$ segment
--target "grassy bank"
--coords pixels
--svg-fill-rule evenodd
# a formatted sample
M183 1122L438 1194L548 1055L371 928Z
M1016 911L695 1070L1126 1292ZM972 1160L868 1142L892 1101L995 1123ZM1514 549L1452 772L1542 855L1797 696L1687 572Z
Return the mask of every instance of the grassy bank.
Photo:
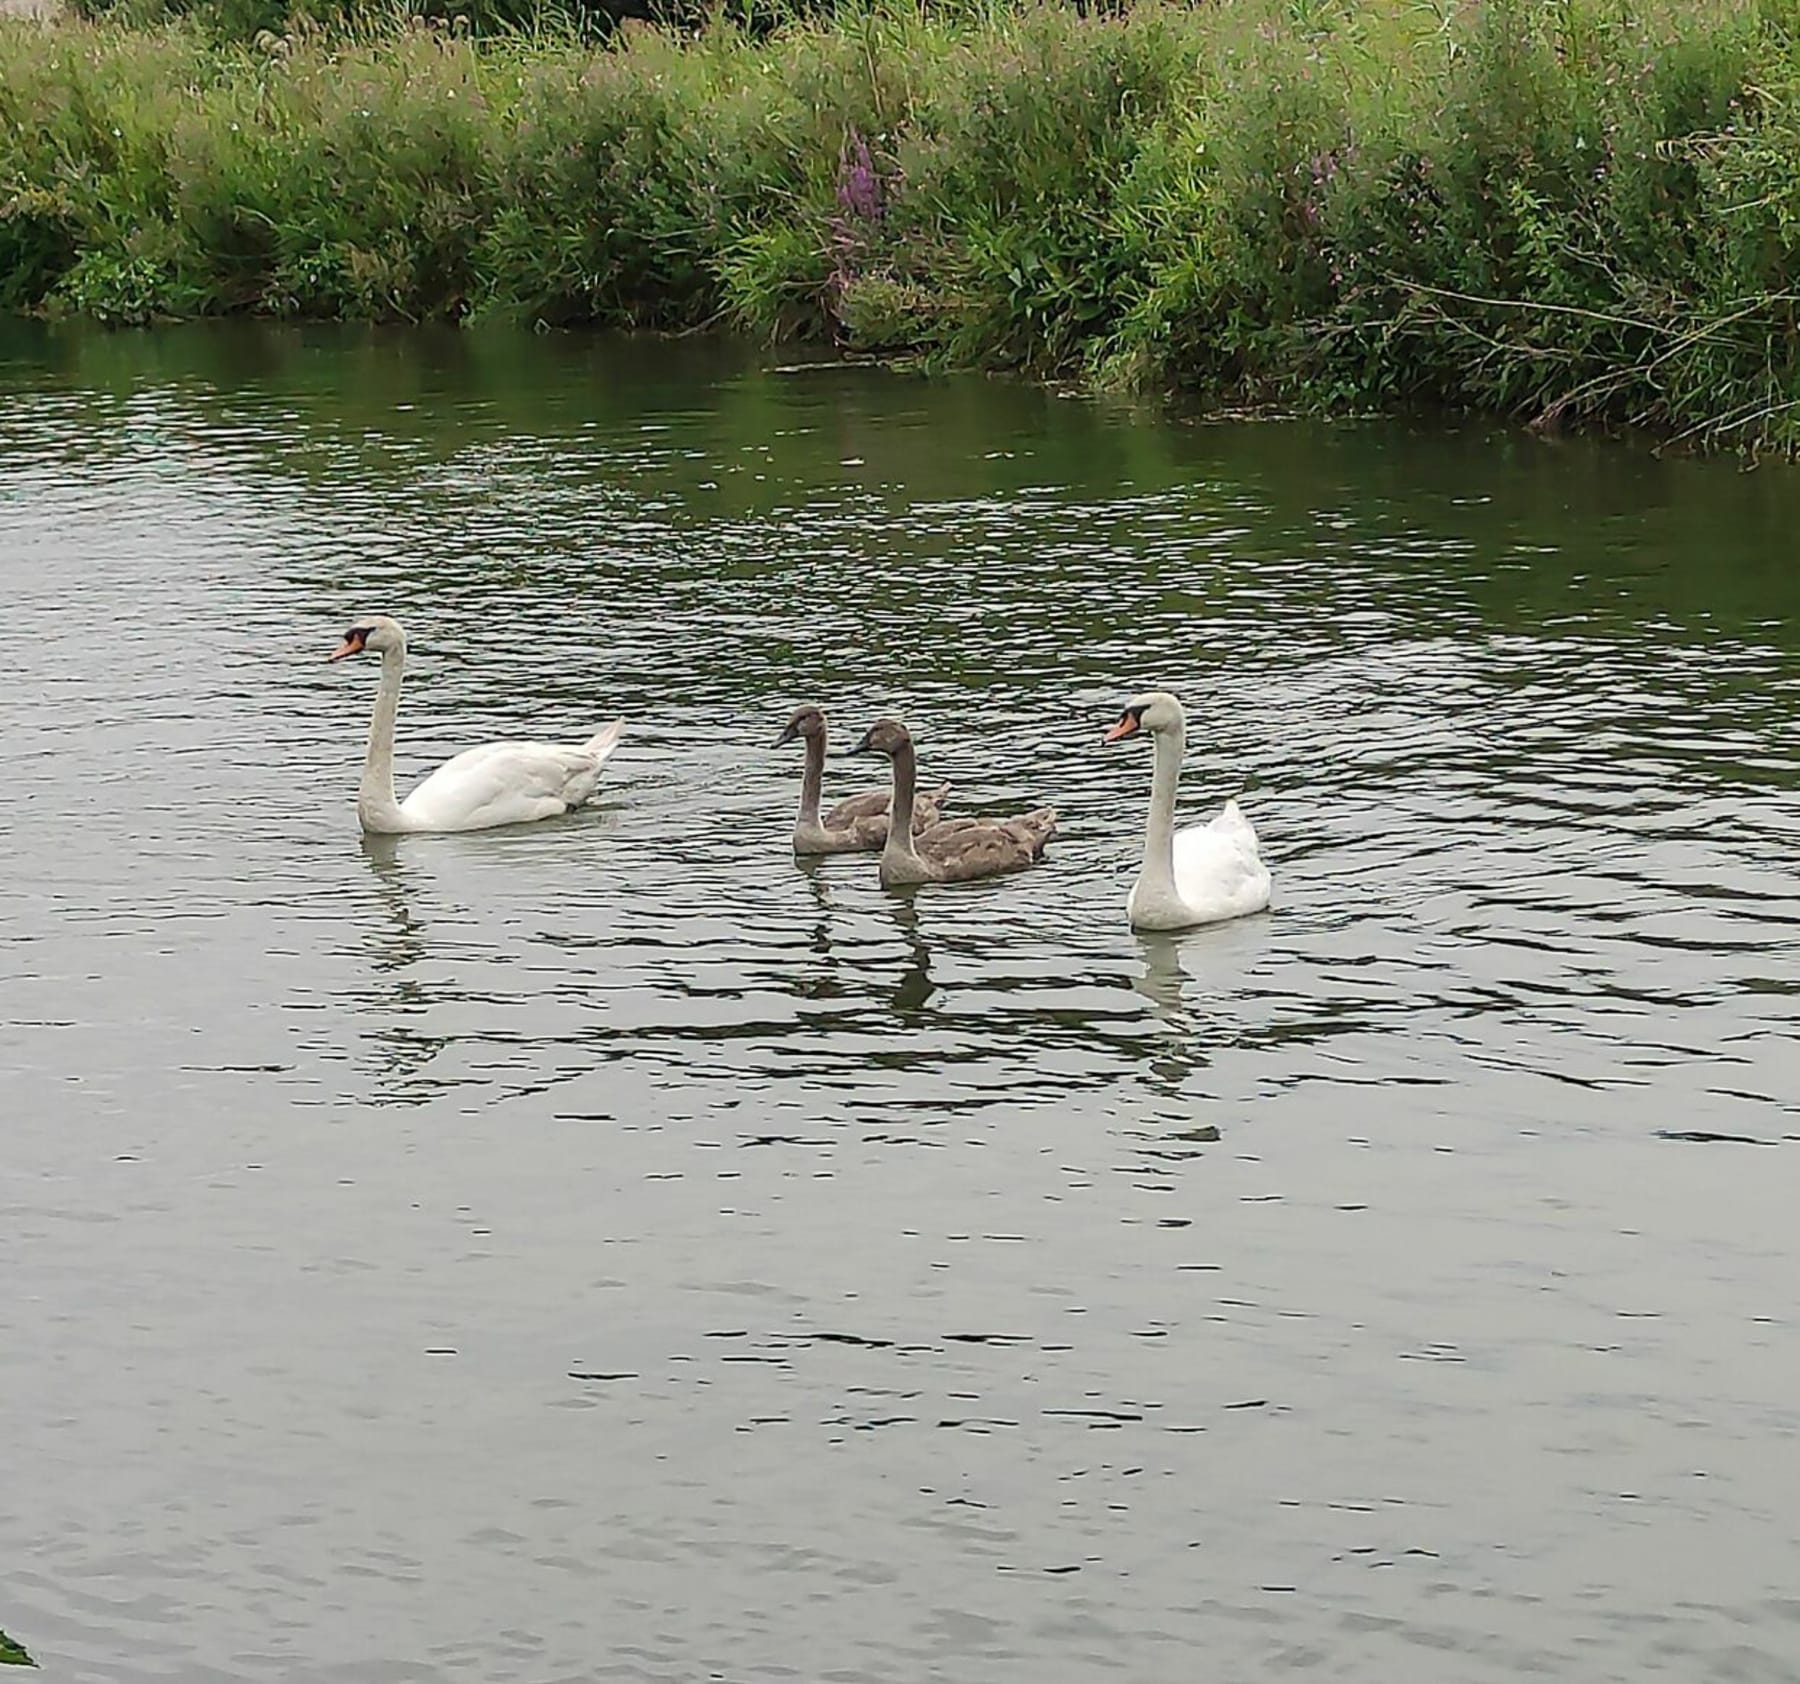
M190 28L0 25L0 307L65 309L119 322L224 312L409 319L505 314L531 321L687 328L718 320L961 364L1029 367L1116 385L1188 387L1212 397L1347 407L1431 398L1529 417L1642 424L1705 446L1799 449L1800 0L1219 0L1185 9L1149 0L1119 15L1083 16L1063 5L952 9L881 3L751 37L726 25L684 38L637 27L604 50L553 37L473 42L458 33L407 27L355 41L303 34L220 48Z

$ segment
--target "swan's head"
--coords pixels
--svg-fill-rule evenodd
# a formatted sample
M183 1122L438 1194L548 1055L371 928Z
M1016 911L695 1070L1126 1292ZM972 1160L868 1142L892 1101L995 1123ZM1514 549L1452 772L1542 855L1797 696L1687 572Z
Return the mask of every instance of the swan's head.
M405 649L405 638L399 623L386 615L369 615L356 620L345 633L341 644L328 659L333 662L369 651L384 653L391 649Z
M891 757L910 744L910 736L904 724L894 718L884 718L877 721L849 752L853 754L872 752Z
M1139 695L1124 708L1117 723L1106 732L1102 741L1109 744L1139 733L1183 732L1185 728L1185 712L1177 697L1165 691L1157 691Z
M822 710L815 706L803 706L794 713L776 740L775 746L779 747L800 738L810 741L824 738L826 730L826 721Z

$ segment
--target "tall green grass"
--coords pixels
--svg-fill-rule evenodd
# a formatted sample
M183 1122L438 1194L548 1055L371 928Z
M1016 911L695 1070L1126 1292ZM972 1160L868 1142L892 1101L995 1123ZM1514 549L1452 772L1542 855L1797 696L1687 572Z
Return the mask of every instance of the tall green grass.
M194 26L0 26L0 307L77 311L116 322L227 312L401 320L499 314L529 321L687 328L718 321L950 363L1029 368L1114 385L1335 408L1428 399L1517 414L1544 425L1587 420L1647 426L1703 445L1800 451L1800 0L1143 0L1125 10L850 0L831 15L678 32L631 25L603 49L553 29L483 38L406 21L218 46Z

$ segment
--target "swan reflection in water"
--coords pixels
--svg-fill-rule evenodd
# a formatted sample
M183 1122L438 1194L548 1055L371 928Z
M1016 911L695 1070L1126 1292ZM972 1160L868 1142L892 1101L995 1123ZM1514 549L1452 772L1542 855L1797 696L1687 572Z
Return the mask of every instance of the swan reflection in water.
M813 857L797 856L794 864L807 885L817 910L809 929L808 945L818 964L802 977L797 987L802 997L813 1000L842 999L852 991L842 973L843 962L834 948L833 933L838 914L833 897L833 879L838 870ZM930 974L931 953L921 927L917 905L911 893L883 896L883 908L890 913L908 951L909 963L887 996L897 1013L907 1017L921 1010L939 989Z
M1149 1003L1148 1016L1154 1028L1137 1042L1148 1084L1175 1104L1160 1135L1172 1142L1206 1142L1221 1123L1220 1108L1208 1097L1234 1085L1227 1071L1194 1081L1220 1063L1228 1065L1248 1048L1269 1045L1275 1040L1309 1040L1310 1026L1284 1020L1279 998L1263 974L1268 947L1261 921L1241 920L1179 932L1137 932L1135 939L1144 969L1130 978L1130 986ZM1176 1148L1177 1156L1193 1155L1191 1150Z
M1183 992L1191 979L1180 964L1181 936L1166 934L1140 934L1138 942L1145 964L1144 973L1132 982L1133 989L1147 998L1156 1009L1155 1015L1172 1027L1191 1028L1193 1023L1184 1011Z
M379 1081L363 1095L378 1104L421 1104L433 1096L439 1085L420 1080L427 1066L449 1042L449 1037L425 1035L410 1021L422 1018L433 1002L421 977L407 974L430 954L425 925L412 911L412 899L423 876L416 865L406 864L398 836L364 833L359 846L385 920L362 920L360 950L367 954L378 984L351 1001L379 1022L365 1033Z
M1184 942L1179 934L1139 934L1139 945L1145 964L1144 972L1131 980L1132 989L1147 999L1163 1032L1154 1038L1147 1060L1146 1076L1151 1086L1170 1098L1182 1097L1190 1075L1208 1064L1204 1026L1184 996L1194 980L1179 962Z
M840 961L834 950L832 937L834 912L829 870L818 857L796 855L796 868L808 887L815 911L807 927L806 946L814 962L803 965L796 987L800 997L809 1000L832 1000L842 998L846 991L840 975Z
M897 1014L904 1018L918 1016L938 989L930 974L930 950L921 928L916 897L910 895L884 896L908 949L910 962L899 978L889 998Z
M387 928L374 924L363 925L376 969L389 971L406 970L425 956L424 926L412 913L409 898L409 879L417 875L417 868L403 865L398 836L364 832L360 839L360 851L370 870L376 896L386 916Z

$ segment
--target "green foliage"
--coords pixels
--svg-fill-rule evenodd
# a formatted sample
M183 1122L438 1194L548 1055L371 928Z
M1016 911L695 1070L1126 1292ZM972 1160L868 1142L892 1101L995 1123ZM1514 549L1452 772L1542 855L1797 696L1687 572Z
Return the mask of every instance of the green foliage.
M680 83L656 74L655 61L669 56L629 42L616 53L584 57L563 54L529 68L513 104L512 117L489 160L497 208L484 233L480 256L490 307L522 313L556 324L599 320L635 326L686 326L706 312L710 292L699 225L697 136L685 120Z
M0 307L78 310L120 324L232 311L381 320L503 315L533 322L687 328L718 320L882 353L1082 375L1103 384L1325 406L1447 400L1555 422L1632 423L1731 447L1799 450L1800 0L1259 0L1078 9L1045 0L845 0L830 14L742 0L696 29L629 23L601 47L584 37L592 17L442 8L473 23L437 26L370 0L326 27L292 21L245 43L265 0L191 0L215 11L135 30L116 23L0 28Z
M0 1631L0 1665L35 1666L35 1663L25 1649L8 1636L4 1631Z
M487 39L527 38L596 41L607 39L628 22L676 24L690 29L727 19L761 35L813 5L829 8L830 0L711 0L174 0L66 0L73 10L89 20L114 22L143 30L181 19L216 43L252 44L258 37L320 27L350 34L393 23L396 17L442 26Z
M56 192L15 181L0 200L0 309L17 313L40 301L74 264L76 257L75 229L62 198Z

